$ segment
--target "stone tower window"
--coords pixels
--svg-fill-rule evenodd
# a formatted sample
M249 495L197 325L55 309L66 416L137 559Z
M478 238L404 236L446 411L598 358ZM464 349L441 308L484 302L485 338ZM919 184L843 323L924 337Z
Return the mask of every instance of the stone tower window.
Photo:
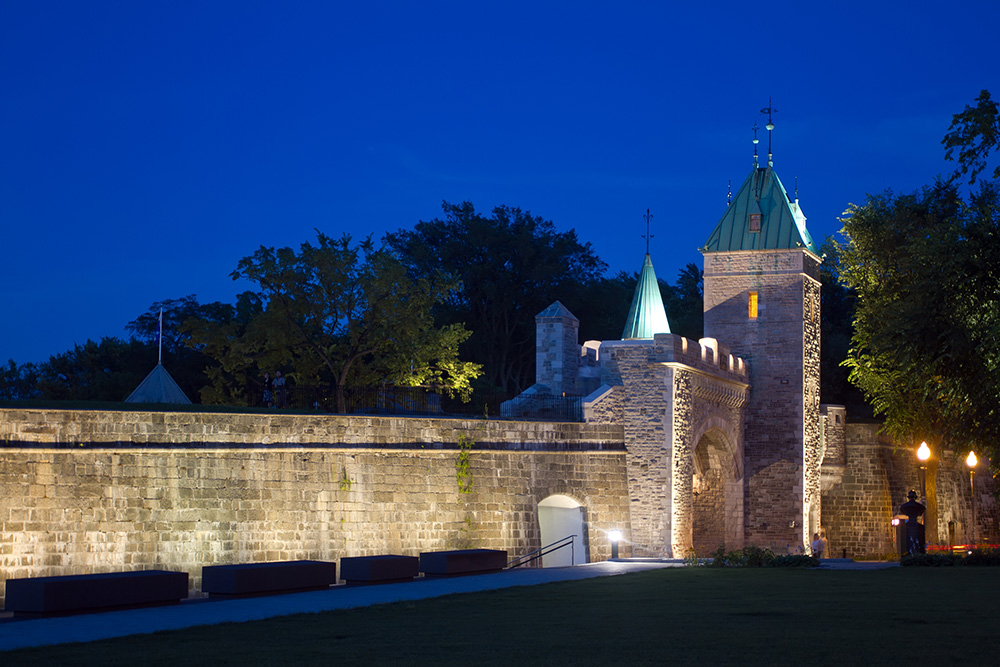
M758 315L758 293L753 291L749 292L748 310L748 314L750 319L757 319Z

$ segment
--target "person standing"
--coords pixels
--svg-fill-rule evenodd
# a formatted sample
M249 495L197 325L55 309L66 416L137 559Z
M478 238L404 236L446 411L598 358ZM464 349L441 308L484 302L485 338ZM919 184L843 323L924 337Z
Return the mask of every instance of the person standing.
M280 370L277 370L273 382L274 401L277 407L282 408L286 407L286 392L285 379Z
M263 380L263 405L269 408L273 406L273 400L272 381L269 372L265 372Z
M817 558L822 558L823 552L823 544L820 538L819 533L814 533L813 538L811 545L812 555Z

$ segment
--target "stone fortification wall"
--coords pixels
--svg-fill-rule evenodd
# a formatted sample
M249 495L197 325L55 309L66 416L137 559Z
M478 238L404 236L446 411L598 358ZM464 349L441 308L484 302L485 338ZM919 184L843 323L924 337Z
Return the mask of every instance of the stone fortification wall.
M880 433L878 424L846 424L845 461L842 474L836 465L829 471L825 461L822 497L823 512L822 518L829 542L830 556L840 556L845 549L849 558L877 557L896 552L895 535L891 522L910 489L920 492L920 468L912 447L897 446ZM928 524L927 535L929 544L969 544L972 539L972 513L969 475L962 456L947 450L934 455L927 467ZM978 536L979 543L1000 544L1000 509L993 494L994 483L982 465L976 480Z
M615 527L629 535L629 506L620 426L432 419L116 412L0 410L0 581L7 578L155 568L186 570L198 589L202 565L305 558L335 560L343 556L403 553L470 546L507 549L513 557L541 546L536 503L552 494L568 494L586 507L590 560L606 559L611 552L602 532ZM467 465L473 481L470 493L460 493L456 477L459 433L475 440Z

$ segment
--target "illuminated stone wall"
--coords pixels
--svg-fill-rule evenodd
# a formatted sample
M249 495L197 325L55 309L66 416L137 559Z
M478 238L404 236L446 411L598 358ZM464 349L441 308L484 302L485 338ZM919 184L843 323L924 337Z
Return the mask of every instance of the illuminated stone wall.
M572 496L586 508L590 560L604 560L611 552L602 531L617 527L629 538L629 512L621 428L612 425L391 418L73 411L0 410L0 580L8 578L158 568L188 571L194 588L198 588L203 565L304 558L334 560L344 556L402 553L471 546L506 549L513 557L540 547L536 503L553 493ZM459 493L456 475L457 437L463 433L476 441L469 460L473 481L471 493Z
M614 388L607 398L614 401L614 409L602 413L599 402L590 414L621 420L627 459L633 553L645 556L687 557L693 552L695 531L707 520L714 526L712 535L730 548L742 547L742 411L747 402L746 365L711 338L696 342L673 334L658 334L651 340L603 341L599 349L603 383ZM694 483L696 472L701 474L698 493L707 492L702 501L714 498L718 501L710 507L702 502L701 525L696 512ZM699 447L712 450L702 466L696 466L695 455Z
M805 548L811 528L817 528L820 511L819 354L819 305L818 258L802 249L790 250L705 253L704 333L723 342L749 365L751 391L745 430L745 463L744 534L746 543L792 551ZM756 319L748 317L749 292L758 294L758 311Z
M824 461L822 522L827 534L831 556L847 555L852 558L875 558L896 552L895 537L891 522L911 489L920 494L920 471L913 447L898 446L879 433L879 424L846 424L844 444L828 439L834 451L844 451L844 465ZM932 525L927 526L928 543L944 545L971 543L972 512L969 474L963 457L949 450L933 453L927 469L928 504L932 509ZM1000 509L993 494L995 484L982 463L976 480L978 536L979 543L1000 544Z

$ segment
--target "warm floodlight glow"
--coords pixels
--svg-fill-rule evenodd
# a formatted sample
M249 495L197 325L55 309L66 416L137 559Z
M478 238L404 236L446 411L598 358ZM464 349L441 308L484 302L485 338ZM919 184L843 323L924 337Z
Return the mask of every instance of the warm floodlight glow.
M974 452L971 450L966 460L966 464L971 468L977 467L978 460Z
M919 447L917 451L917 456L920 461L926 461L930 458L931 452L926 442L922 442Z
M611 542L614 543L620 542L622 538L622 532L617 530L613 530L608 532L608 537Z

